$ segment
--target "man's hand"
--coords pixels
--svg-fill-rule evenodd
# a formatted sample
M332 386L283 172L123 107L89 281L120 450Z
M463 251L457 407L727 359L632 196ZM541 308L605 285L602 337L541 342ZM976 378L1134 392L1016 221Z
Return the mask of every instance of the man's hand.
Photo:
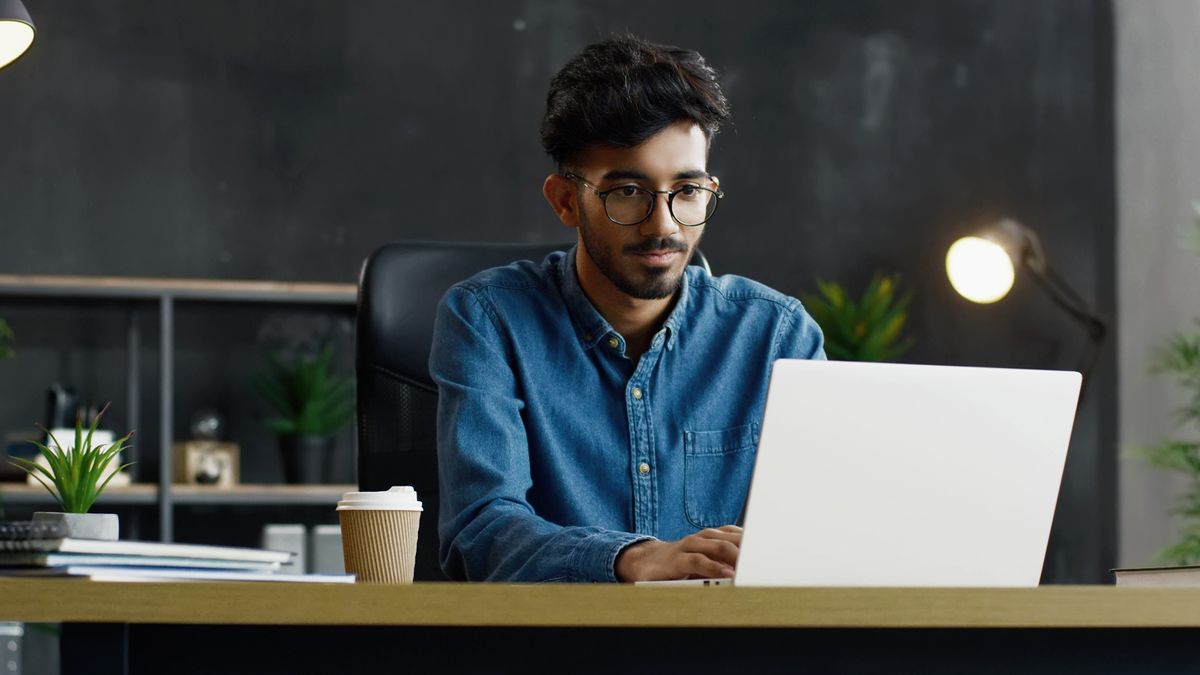
M615 561L615 572L618 580L624 582L697 578L728 578L733 576L742 537L743 528L733 525L707 529L673 542L653 541L638 542L624 549Z

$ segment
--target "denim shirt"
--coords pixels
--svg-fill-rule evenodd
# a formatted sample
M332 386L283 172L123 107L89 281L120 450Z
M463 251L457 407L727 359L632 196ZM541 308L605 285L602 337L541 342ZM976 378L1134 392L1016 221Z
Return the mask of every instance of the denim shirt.
M822 332L797 300L737 275L714 276L689 265L672 311L639 362L625 357L625 342L586 298L577 280L574 250L550 254L540 265L526 260L483 272L449 289L438 309L429 369L439 391L437 434L441 502L439 527L442 568L454 579L508 581L615 581L614 563L622 548L643 539L675 540L703 529L738 522L748 490L772 363L779 358L824 358Z

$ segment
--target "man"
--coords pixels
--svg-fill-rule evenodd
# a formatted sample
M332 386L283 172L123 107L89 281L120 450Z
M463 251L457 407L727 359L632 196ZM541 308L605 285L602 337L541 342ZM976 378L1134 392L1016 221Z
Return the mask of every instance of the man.
M824 358L822 333L796 300L738 276L713 277L688 262L722 196L719 180L706 172L712 137L730 115L714 71L698 53L622 37L587 47L552 79L542 130L543 145L559 168L544 181L543 194L563 224L578 231L577 245L537 263L521 262L481 273L449 290L439 309L429 368L439 388L438 445L442 497L440 523L442 566L453 579L524 581L625 581L732 576L741 539L740 517L748 488L771 365L777 358Z

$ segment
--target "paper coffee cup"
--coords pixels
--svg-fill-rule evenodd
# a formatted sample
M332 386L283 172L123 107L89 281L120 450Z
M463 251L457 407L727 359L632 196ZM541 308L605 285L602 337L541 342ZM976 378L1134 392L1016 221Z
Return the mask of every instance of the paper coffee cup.
M412 486L397 486L383 492L346 492L337 506L341 527L344 559L346 572L356 574L356 582L404 584L413 582L418 531L422 506Z

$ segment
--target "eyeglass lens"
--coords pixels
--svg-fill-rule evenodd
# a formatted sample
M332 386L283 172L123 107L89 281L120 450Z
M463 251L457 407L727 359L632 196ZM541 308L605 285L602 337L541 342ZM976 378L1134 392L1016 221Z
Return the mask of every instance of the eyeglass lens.
M636 224L645 220L654 208L657 194L639 187L627 186L609 192L605 200L605 205L609 218L621 224ZM716 209L717 198L715 193L704 188L685 186L669 198L669 207L674 218L683 225L698 225L707 221Z

